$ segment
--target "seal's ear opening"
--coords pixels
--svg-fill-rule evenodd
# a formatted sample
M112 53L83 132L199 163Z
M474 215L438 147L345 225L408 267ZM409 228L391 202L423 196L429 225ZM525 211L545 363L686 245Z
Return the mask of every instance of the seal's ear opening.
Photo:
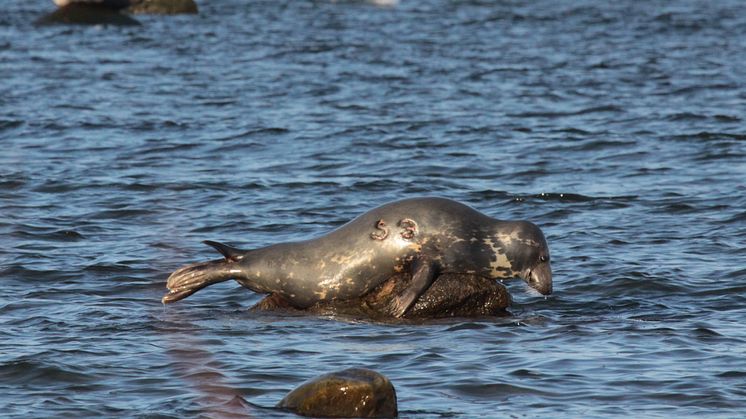
M244 256L244 252L240 250L223 244L218 242L206 240L202 242L214 248L224 256L227 261L235 262L241 260Z

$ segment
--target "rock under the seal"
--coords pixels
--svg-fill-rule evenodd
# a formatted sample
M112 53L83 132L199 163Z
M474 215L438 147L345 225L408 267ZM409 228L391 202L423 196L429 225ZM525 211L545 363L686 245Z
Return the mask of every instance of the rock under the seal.
M398 413L395 389L390 381L384 376L374 371L360 368L351 368L345 370L322 375L306 382L288 394L277 404L277 408L285 409L304 416L326 417L372 418L396 417Z
M500 283L480 276L468 274L443 274L438 277L430 287L415 303L403 317L409 319L418 319L452 317L473 317L503 315L508 315L507 308L511 303L511 297L505 286ZM345 315L378 319L393 319L392 304L395 297L403 293L411 279L411 274L396 274L362 298L343 301L322 302L301 311L322 315ZM279 295L272 294L255 305L251 310L296 310Z

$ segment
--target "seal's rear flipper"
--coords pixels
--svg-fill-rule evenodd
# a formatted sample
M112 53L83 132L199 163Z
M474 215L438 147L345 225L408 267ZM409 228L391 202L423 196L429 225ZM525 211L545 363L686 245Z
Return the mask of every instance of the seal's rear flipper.
M236 276L236 270L230 268L232 262L224 260L215 260L212 261L194 264L183 267L177 270L170 275L167 281L167 287L170 291L161 299L164 304L171 303L183 299L204 288L210 285L228 280Z
M424 259L418 259L414 262L412 279L407 289L400 295L393 300L393 315L396 317L402 317L420 296L428 289L435 279L438 270L436 266L432 261Z

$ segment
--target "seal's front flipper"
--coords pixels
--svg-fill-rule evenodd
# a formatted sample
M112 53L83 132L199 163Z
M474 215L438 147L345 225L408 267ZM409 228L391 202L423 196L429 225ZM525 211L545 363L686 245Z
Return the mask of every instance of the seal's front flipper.
M421 258L416 260L413 265L413 272L412 279L409 285L402 294L395 298L393 302L393 315L396 317L402 317L420 296L428 289L435 279L438 270L436 264L429 260Z

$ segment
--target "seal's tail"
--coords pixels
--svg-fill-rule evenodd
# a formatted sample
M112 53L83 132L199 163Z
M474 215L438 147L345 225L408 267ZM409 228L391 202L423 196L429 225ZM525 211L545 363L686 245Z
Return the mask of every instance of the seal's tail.
M173 272L169 277L166 285L169 290L162 298L162 302L166 304L178 301L185 298L206 287L216 283L223 282L235 277L237 271L234 264L244 257L239 250L227 246L216 242L206 241L205 243L217 249L220 253L224 255L225 259L199 263L188 265Z

